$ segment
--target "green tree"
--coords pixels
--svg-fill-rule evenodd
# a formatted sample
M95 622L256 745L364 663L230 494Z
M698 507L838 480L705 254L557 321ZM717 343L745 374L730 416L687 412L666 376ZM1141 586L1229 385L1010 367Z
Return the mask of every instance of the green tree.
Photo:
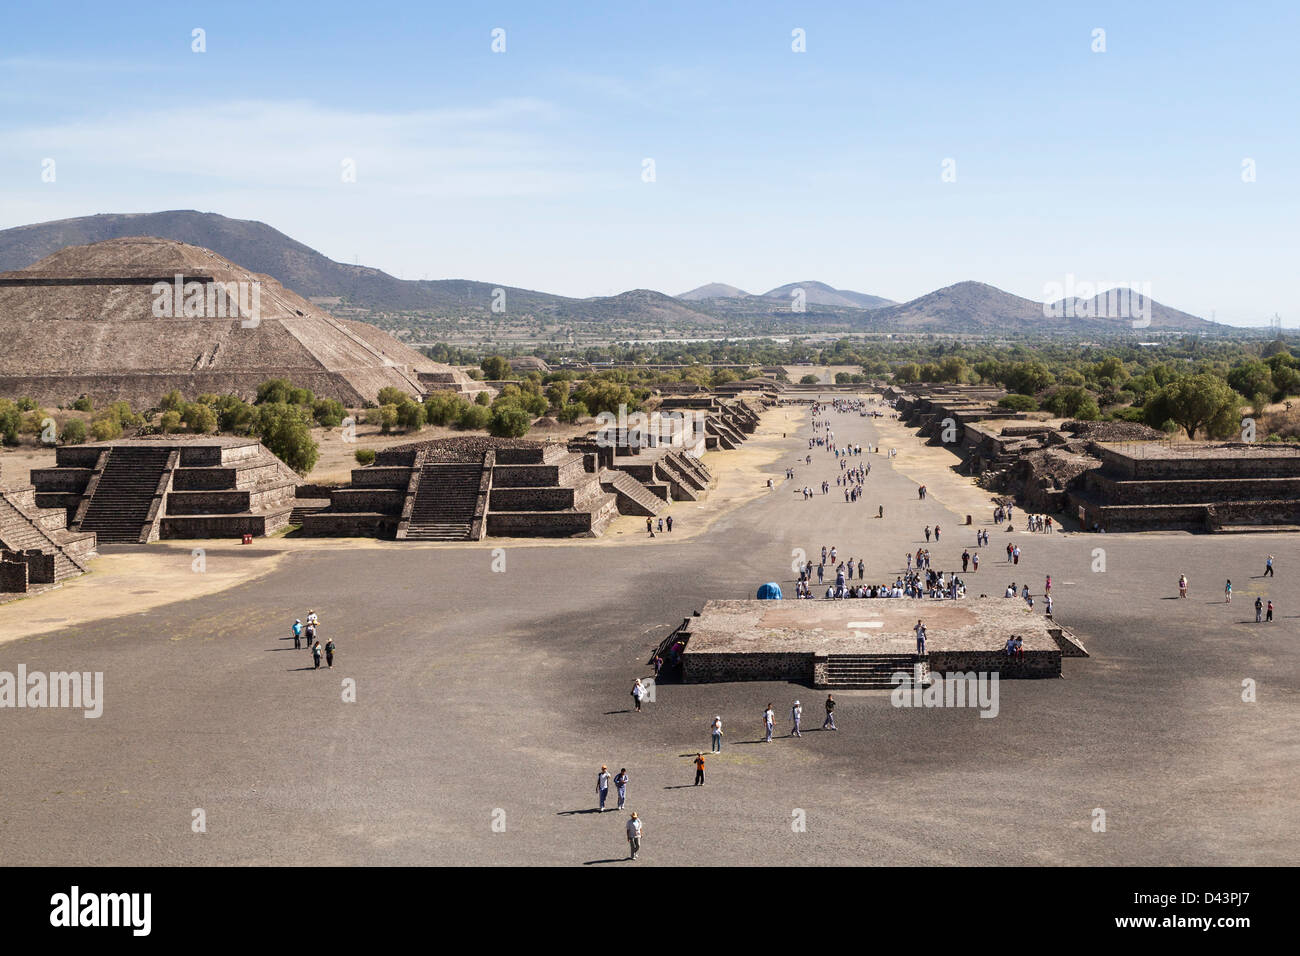
M1172 421L1186 432L1189 439L1195 439L1196 432L1203 430L1211 437L1220 437L1232 433L1238 426L1242 398L1222 379L1210 373L1201 373L1180 378L1164 386L1147 404L1147 422L1159 428L1166 420Z
M508 402L499 404L492 410L487 428L491 434L498 437L509 437L518 438L526 434L531 426L532 419L528 412L516 404Z
M181 419L189 430L197 434L209 434L216 431L218 427L218 418L216 412L208 405L195 402L184 405L181 411Z
M508 360L500 355L493 355L484 359L481 364L485 377L489 380L501 381L510 377L511 371Z
M173 389L164 395L160 401L160 409L164 411L172 411L179 412L184 405L185 401L184 397L180 391Z
M72 409L85 412L92 412L94 407L92 399L86 395L84 393L72 403Z
M397 424L404 430L418 432L426 423L426 414L424 405L407 399L397 406Z
M465 430L480 430L486 428L492 416L492 411L487 407L476 404L466 404L457 421L455 427Z
M411 396L406 392L393 386L387 386L380 389L377 397L379 406L382 406L391 404L400 406L404 401L411 401Z

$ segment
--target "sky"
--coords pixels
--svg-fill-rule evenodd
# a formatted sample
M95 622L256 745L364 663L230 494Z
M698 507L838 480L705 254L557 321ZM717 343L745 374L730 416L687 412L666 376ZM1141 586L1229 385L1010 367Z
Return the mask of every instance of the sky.
M969 278L1036 300L1067 282L1146 287L1158 302L1235 325L1300 325L1294 283L1300 263L1300 59L1294 51L1300 4L1178 2L676 3L322 3L10 4L0 45L0 228L98 213L195 209L264 222L340 261L363 263L408 279L463 278L585 297L644 287L674 294L714 281L760 292L790 282L815 281L903 301Z

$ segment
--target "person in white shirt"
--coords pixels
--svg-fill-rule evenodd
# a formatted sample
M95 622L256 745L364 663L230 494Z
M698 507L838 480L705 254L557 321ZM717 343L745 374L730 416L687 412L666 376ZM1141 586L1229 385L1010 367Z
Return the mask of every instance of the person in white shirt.
M722 739L723 735L722 724L720 716L715 716L711 726L712 748L712 752L716 753L720 753L722 748Z
M791 714L793 725L791 736L802 737L800 726L802 711L801 703L797 700L793 704Z
M771 742L774 722L774 712L770 702L766 708L763 715L766 734L765 738L765 742Z
M597 784L599 803L599 812L604 813L610 782L610 774L608 773L607 766L603 765L598 774Z
M645 689L640 678L636 679L631 693L634 698L635 711L639 713L642 709L642 701L645 694Z
M640 843L643 829L643 825L636 812L633 812L626 825L626 832L630 850L630 858L635 860L640 849Z

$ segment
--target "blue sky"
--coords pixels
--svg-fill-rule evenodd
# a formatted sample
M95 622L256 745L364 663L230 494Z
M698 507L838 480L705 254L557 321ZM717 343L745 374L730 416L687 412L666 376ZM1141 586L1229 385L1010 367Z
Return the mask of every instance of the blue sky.
M676 293L713 280L756 291L811 279L902 300L969 278L1037 299L1050 282L1147 283L1157 301L1231 323L1261 325L1276 311L1288 326L1300 325L1293 285L1300 245L1300 65L1293 49L1300 12L1297 3L942 3L788 4L753 3L220 3L11 5L0 47L0 227L96 213L192 208L263 221L339 260L370 264L406 278L468 278L586 297L645 287ZM193 29L205 30L206 53L191 52ZM505 29L505 53L491 51L493 29ZM793 30L804 30L807 52L792 51ZM44 160L55 160L54 182L41 181ZM1093 52L1095 29L1105 30L1105 52ZM955 160L955 181L943 182L944 160ZM343 161L353 161L356 182L343 182ZM1243 183L1244 161L1253 161L1256 181ZM644 160L654 160L654 182L643 181Z

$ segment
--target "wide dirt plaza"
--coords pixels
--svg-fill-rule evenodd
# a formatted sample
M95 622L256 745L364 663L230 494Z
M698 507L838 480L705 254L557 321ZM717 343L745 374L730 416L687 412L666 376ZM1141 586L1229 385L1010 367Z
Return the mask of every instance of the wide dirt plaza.
M646 538L643 520L625 520L599 540L547 542L492 539L468 545L278 538L251 545L206 541L199 571L189 543L107 547L90 575L60 590L0 607L0 671L103 671L104 716L87 720L80 710L3 710L5 754L0 821L5 864L596 864L619 865L780 864L1293 864L1297 831L1297 635L1296 534L1039 534L993 526L990 498L951 470L948 452L926 447L895 421L832 413L836 441L897 447L899 456L874 455L863 501L845 503L833 455L806 447L812 433L805 408L779 407L745 451L744 494L673 505L674 532ZM944 529L931 563L952 571L980 527L991 530L978 572L966 575L972 598L1028 583L1038 602L1050 573L1056 617L1092 655L1064 660L1062 679L1002 680L997 718L981 719L977 709L895 708L886 689L838 692L837 732L821 732L825 691L790 682L660 684L642 713L633 712L630 690L656 644L709 600L752 599L759 584L776 580L792 598L794 549L864 559L868 583L892 582L935 523ZM600 765L629 770L628 805L645 823L638 864L625 863L624 813L593 813ZM314 608L339 651L334 670L312 671L309 652L293 650L289 626ZM723 753L709 755L709 726L716 714L725 726ZM803 738L787 738L794 699L804 702ZM1255 595L1275 601L1272 624L1254 623ZM777 739L763 744L761 714L772 702ZM692 787L694 755L707 754L707 784ZM832 492L806 501L795 489L826 480ZM725 483L726 452L706 459ZM1006 563L1008 539L1023 549L1019 566ZM1267 555L1275 555L1276 578L1262 578ZM1180 572L1191 582L1187 600L1177 598ZM1224 579L1233 579L1234 602L1224 603Z

